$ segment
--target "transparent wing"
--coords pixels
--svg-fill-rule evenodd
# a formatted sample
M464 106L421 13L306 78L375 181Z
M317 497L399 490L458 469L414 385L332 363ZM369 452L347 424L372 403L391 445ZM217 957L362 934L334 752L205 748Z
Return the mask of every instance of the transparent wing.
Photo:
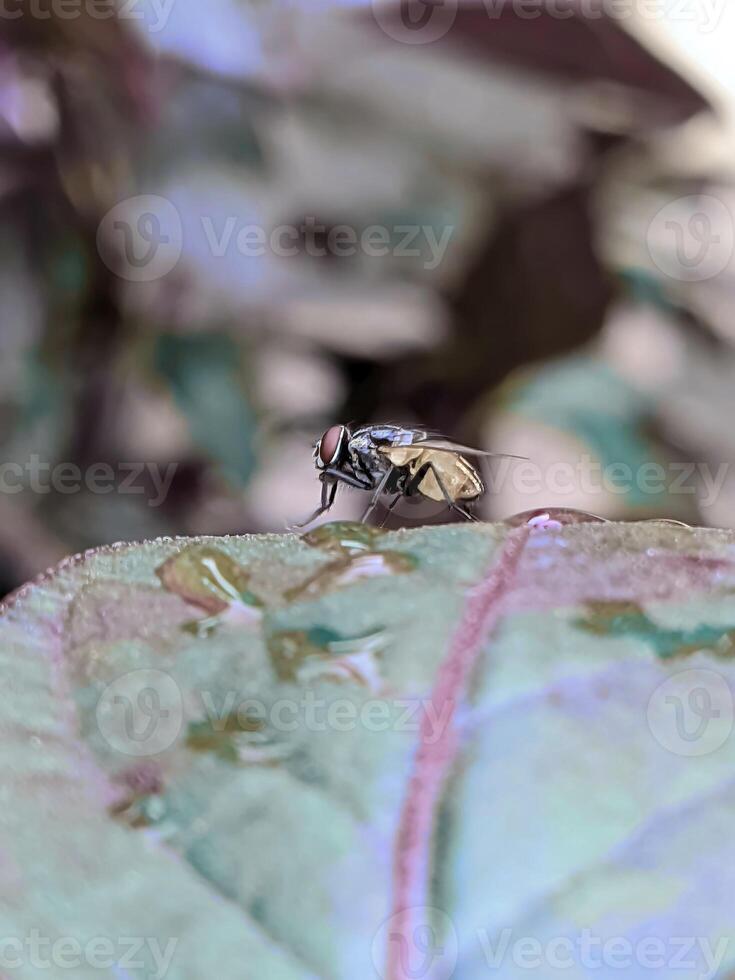
M413 445L442 452L488 457L517 459L520 460L527 460L527 457L504 453L499 453L482 450L456 443L451 440L441 437L430 436L426 438L421 438L414 441Z
M364 426L354 431L353 435L360 433L369 433L378 445L378 450L388 455L395 448L419 447L441 452L474 456L527 460L527 457L504 453L497 453L463 445L450 440L437 431L416 426L403 425L391 422L379 424L375 423Z

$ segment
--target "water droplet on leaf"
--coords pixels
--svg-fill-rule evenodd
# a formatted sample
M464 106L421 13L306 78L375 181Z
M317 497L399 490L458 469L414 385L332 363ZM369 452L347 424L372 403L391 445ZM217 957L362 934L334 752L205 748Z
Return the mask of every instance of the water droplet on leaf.
M342 552L340 557L322 567L305 581L287 591L284 595L289 602L313 596L319 596L335 589L349 585L362 579L409 573L417 567L417 560L410 554L394 551L374 552L364 551Z
M505 519L504 523L513 528L526 526L533 529L554 530L565 526L584 523L606 523L605 519L590 513L570 508L540 508L522 512Z
M378 539L386 533L382 529L360 523L340 521L321 525L313 530L303 534L301 540L310 546L329 552L335 552L339 554L349 554L371 550L375 545Z
M636 523L655 524L662 524L689 530L692 529L692 525L686 523L678 520L666 518L655 518L651 519L645 519Z
M250 575L240 564L220 550L207 546L191 546L169 559L156 570L165 589L178 595L186 601L202 608L211 615L218 615L234 603L258 607L263 603L249 591Z
M239 710L230 713L223 719L216 720L211 719L191 723L187 733L186 746L196 752L212 753L222 760L237 765L273 765L290 754L292 750L288 744L273 738L265 732L265 720L257 714Z
M318 678L328 677L335 680L354 681L375 691L381 687L378 659L388 640L388 634L382 630L356 637L345 637L330 628L316 626L308 630L273 631L268 637L267 644L274 668L280 680L309 683Z

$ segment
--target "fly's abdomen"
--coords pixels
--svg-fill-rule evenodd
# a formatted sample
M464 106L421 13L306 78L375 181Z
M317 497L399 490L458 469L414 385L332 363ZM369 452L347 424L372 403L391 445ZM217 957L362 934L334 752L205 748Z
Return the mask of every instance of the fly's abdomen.
M475 469L463 457L427 450L411 464L417 474L426 464L430 464L417 488L425 497L442 503L448 498L452 501L477 499L484 491L484 484Z

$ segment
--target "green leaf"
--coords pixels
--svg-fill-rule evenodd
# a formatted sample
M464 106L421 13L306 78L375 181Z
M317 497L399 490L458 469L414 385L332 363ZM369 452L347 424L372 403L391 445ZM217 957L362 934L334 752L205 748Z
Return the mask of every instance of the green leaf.
M226 334L207 333L203 335L162 334L157 340L155 355L156 370L170 385L177 403L188 420L192 439L212 459L216 461L231 479L245 484L252 473L254 465L254 449L253 442L254 420L238 368L240 353L234 341Z
M68 561L14 597L0 619L0 764L3 897L0 901L0 936L25 942L33 934L76 942L81 960L73 970L52 962L43 977L159 977L165 949L167 980L199 978L289 980L420 977L471 980L536 976L574 977L726 976L735 966L734 715L735 534L647 522L636 525L585 523L554 528L476 524L384 532L348 524L328 525L308 534L165 540L106 548ZM113 943L116 961L93 970L88 953L99 936ZM141 937L140 965L124 966L125 938ZM17 976L42 975L26 958Z

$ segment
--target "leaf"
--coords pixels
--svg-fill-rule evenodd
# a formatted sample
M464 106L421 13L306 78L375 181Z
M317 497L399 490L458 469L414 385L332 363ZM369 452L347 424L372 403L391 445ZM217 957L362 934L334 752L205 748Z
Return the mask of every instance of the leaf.
M308 534L165 540L106 548L69 560L15 596L0 619L1 719L0 936L74 940L81 953L75 970L52 963L43 976L191 979L210 976L283 980L429 977L434 980L551 976L563 968L567 977L727 976L735 968L734 715L735 534L656 523L549 523L545 525L450 525L387 533L350 524L326 525ZM112 942L114 963L94 970L88 952L101 936ZM125 966L126 937L141 937L139 965ZM350 574L367 561L381 568L380 575ZM231 614L240 606L258 615L248 621ZM28 961L18 976L40 976Z
M637 604L628 602L601 602L588 604L586 615L577 622L580 627L598 635L621 636L632 635L644 642L648 642L659 656L665 658L689 655L705 648L723 656L732 656L735 627L701 624L691 630L668 630L653 622Z

